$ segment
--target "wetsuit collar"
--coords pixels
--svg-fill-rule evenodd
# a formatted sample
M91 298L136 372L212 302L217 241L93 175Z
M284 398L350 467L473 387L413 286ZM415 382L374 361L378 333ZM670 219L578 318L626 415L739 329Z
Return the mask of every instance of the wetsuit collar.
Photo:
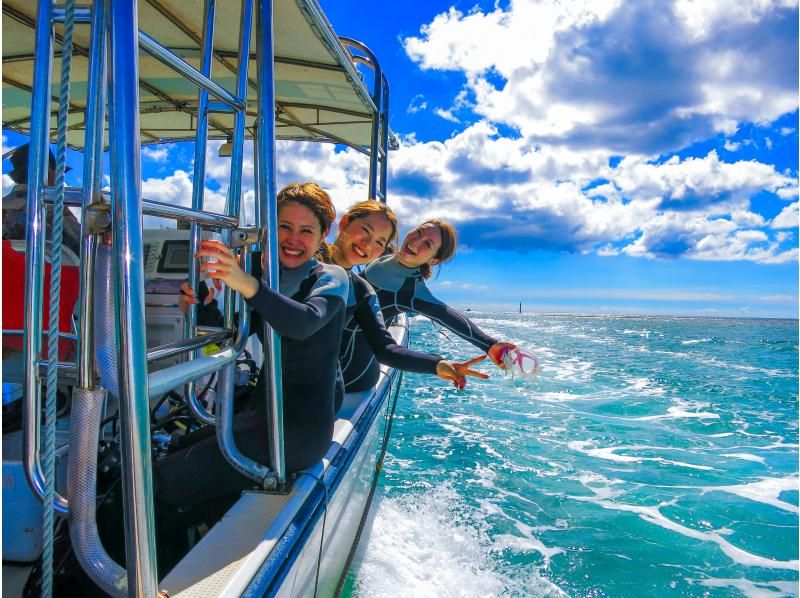
M298 291L302 282L307 278L310 273L312 268L318 263L316 258L311 258L309 261L295 268L287 268L283 266L280 267L280 291L284 296L291 297Z
M387 256L384 266L388 272L404 278L419 277L421 276L419 267L407 267L400 263L395 254L391 256Z

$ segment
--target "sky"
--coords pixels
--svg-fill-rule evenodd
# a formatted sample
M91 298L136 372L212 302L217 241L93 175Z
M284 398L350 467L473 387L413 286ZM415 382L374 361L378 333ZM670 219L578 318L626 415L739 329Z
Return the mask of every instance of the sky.
M430 286L435 294L457 308L513 310L536 312L797 318L798 309L798 4L787 0L695 1L556 0L497 2L358 2L347 0L319 0L337 33L362 40L378 57L391 89L391 128L401 142L389 159L388 200L405 231L428 218L443 218L455 224L461 238L457 258L442 267ZM313 179L329 191L339 211L366 197L367 160L352 150L321 144L279 143L278 184ZM186 143L151 147L143 151L144 196L189 205L193 149ZM206 206L223 205L229 168L212 143L208 153ZM18 135L3 131L3 150L18 143ZM3 191L9 186L7 161L3 163ZM252 152L247 153L244 172L252 173ZM253 193L246 173L244 192Z

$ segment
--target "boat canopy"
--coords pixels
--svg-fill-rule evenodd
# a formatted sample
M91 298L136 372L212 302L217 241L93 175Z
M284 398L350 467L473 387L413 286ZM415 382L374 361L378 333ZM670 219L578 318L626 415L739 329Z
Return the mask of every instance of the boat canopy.
M342 43L314 0L274 0L274 55L277 138L342 143L363 151L370 147L375 104L349 51ZM149 144L180 140L194 140L198 106L198 87L147 52L142 43L142 34L154 39L199 71L202 51L204 0L141 0L139 4L139 31L140 120L142 143ZM31 95L34 67L36 3L29 0L4 0L2 5L3 127L26 134L30 131ZM211 79L232 95L235 91L241 6L241 2L227 1L218 6L214 27L214 57ZM88 23L75 25L68 142L71 147L80 149L84 141L90 27ZM249 82L247 100L247 136L252 137L257 108L255 38L252 34L249 61ZM229 140L233 133L234 114L218 101L219 110L209 114L209 138ZM60 60L53 60L52 115L57 113ZM56 25L56 55L60 53L63 24ZM51 124L51 139L55 141L55 120L53 116ZM88 8L91 2L77 2Z

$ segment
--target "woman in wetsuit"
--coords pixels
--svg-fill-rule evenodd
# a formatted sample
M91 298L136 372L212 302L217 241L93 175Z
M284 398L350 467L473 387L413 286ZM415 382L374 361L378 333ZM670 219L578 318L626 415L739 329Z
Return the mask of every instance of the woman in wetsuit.
M374 200L366 200L353 205L339 222L339 232L329 252L331 261L344 268L349 274L351 285L346 314L345 339L341 346L340 359L345 388L348 392L364 390L373 386L377 381L379 372L376 364L374 368L360 367L374 361L373 354L378 362L401 370L437 375L463 390L467 375L485 379L489 377L484 374L471 370L471 366L482 360L483 356L461 363L445 360L439 355L415 352L396 344L390 333L386 330L375 291L365 279L352 272L352 267L369 263L382 254L397 236L397 220L393 212L384 204ZM358 334L368 346L367 360L356 354L356 347L353 341Z
M503 356L506 351L515 347L512 343L503 342L488 335L463 314L451 308L433 296L424 281L431 276L432 267L448 261L454 256L457 244L456 232L451 225L441 220L431 220L422 224L407 235L399 251L394 255L385 256L370 263L362 274L375 290L384 320L388 322L399 313L412 311L425 316L442 325L485 352L498 367L504 368ZM355 381L347 388L354 390L377 379L378 365L363 332L348 326L345 330L343 342L353 347L353 357L344 373L345 377Z
M320 262L314 257L336 215L327 193L313 183L287 185L278 195L278 241L281 294L265 286L259 280L242 270L234 253L220 241L202 241L196 257L213 259L200 265L200 269L217 285L221 282L243 295L253 313L252 329L257 331L262 328L256 320L256 315L268 322L281 337L284 417L284 450L287 473L297 472L316 464L329 448L333 436L335 387L338 373L338 353L350 283L343 268ZM159 502L180 508L236 493L255 484L234 470L219 452L213 426L190 435L182 449L155 463L154 472ZM267 422L263 398L264 368L248 408L235 415L234 437L241 452L257 462L269 465Z

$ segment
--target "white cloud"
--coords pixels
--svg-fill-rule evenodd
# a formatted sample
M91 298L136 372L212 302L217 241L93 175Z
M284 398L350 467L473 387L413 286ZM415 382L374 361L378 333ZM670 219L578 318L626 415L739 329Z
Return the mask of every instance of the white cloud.
M9 193L15 184L14 182L8 174L2 173L2 195L4 196Z
M724 149L728 151L733 152L737 151L740 147L741 143L737 142L733 142L727 139L724 145Z
M192 182L189 174L182 170L177 170L163 179L151 178L142 181L142 197L149 199L180 206L189 207L192 203ZM204 192L204 210L213 212L222 213L225 207L225 195L206 188ZM175 226L160 219L152 217L145 217L145 227L152 227Z
M452 8L421 28L420 35L404 39L405 52L424 69L463 72L477 113L488 120L512 126L527 137L579 147L596 147L618 152L657 153L677 149L717 132L734 133L739 122L766 123L797 108L797 75L781 57L796 54L796 2L744 1L732 4L686 1L648 3L628 1L570 2L518 0L484 13L477 9L465 14Z
M777 172L773 166L753 161L725 162L713 151L703 157L650 161L641 156L629 156L610 167L610 153L598 150L571 150L562 146L533 144L527 139L501 137L495 128L482 121L443 141L419 142L408 136L403 139L400 150L390 153L389 201L405 230L428 218L445 218L458 226L464 247L520 250L552 249L606 255L624 254L650 258L679 258L773 262L793 259L792 238L780 233L793 213L796 222L796 205L769 223L750 206L750 197L763 192L779 193L797 187L793 178ZM322 144L278 142L278 187L293 181L314 180L328 190L340 214L367 195L367 159L356 152ZM190 174L177 170L172 176L144 182L145 196L188 205L191 197ZM207 185L220 186L218 191L205 190L211 204L223 208L231 160L217 156L215 147L208 148ZM244 203L253 202L252 145L245 148ZM252 222L252 212L245 212L245 222Z
M796 2L789 0L762 0L746 2L726 3L707 2L699 0L677 0L674 4L675 15L681 20L684 27L693 39L697 40L711 36L714 30L720 26L731 26L756 23L770 13L781 8L790 8L795 6Z
M438 108L434 110L435 114L440 117L451 122L458 123L462 122L449 110Z
M416 94L411 100L407 108L407 112L412 114L420 112L427 108L427 102L422 94Z
M775 229L782 229L797 228L800 223L800 211L798 207L798 202L795 202L790 205L785 207L773 220L771 223L771 227Z
M752 160L727 163L720 160L716 152L712 151L704 158L689 158L684 160L674 157L662 164L652 163L637 157L626 158L619 165L614 181L627 196L633 199L656 200L671 204L680 209L705 208L714 203L722 204L715 209L719 213L728 211L732 205L740 205L757 192L765 190L775 193L794 186L794 180L778 173L773 166Z
M170 151L175 148L174 144L163 144L159 145L151 145L143 147L141 151L142 158L157 163L164 163L168 162L170 155Z
M460 226L464 242L474 247L515 248L523 251L544 248L615 255L620 252L646 257L687 257L699 259L773 261L790 257L784 250L787 239L776 237L762 216L751 209L750 198L763 191L775 193L795 185L793 178L778 173L773 166L753 161L722 162L714 151L703 157L651 162L642 157L629 157L610 168L608 154L596 151L572 151L556 146L536 146L525 140L501 137L486 123L479 123L443 142L407 143L392 155L390 199L402 222L410 225L428 218L447 218Z

